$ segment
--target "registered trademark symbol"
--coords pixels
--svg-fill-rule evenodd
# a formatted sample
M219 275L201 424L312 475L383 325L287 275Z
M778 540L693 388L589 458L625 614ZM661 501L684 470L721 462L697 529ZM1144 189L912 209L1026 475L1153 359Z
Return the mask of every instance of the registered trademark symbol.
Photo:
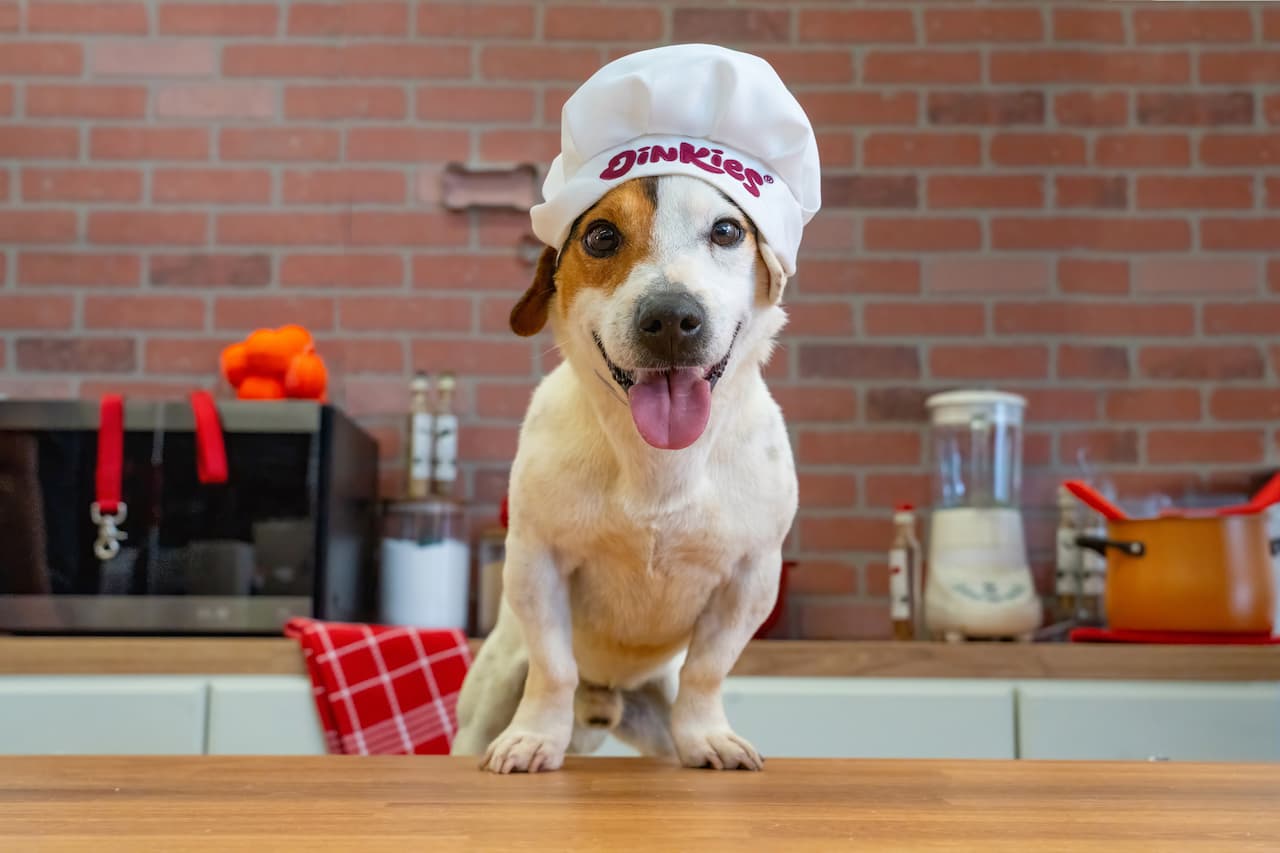
M771 175L765 175L764 178L765 183L771 184L775 181Z

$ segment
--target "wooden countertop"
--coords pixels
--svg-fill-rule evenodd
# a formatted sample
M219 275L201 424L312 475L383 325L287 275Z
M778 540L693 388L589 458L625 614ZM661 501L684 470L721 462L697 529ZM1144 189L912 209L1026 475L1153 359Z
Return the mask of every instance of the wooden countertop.
M769 640L750 643L733 672L738 675L858 677L1057 678L1135 680L1280 681L1280 646L1160 646L986 643L960 644L892 642L830 642ZM296 643L289 639L14 637L0 637L0 674L304 674L302 659Z
M1280 766L1053 762L774 760L761 773L696 771L635 759L571 759L559 773L499 777L478 771L473 760L429 757L360 758L336 756L308 758L156 757L7 757L0 778L0 849L113 851L164 850L270 851L483 850L771 850L900 849L1014 851L1276 850L1280 844Z

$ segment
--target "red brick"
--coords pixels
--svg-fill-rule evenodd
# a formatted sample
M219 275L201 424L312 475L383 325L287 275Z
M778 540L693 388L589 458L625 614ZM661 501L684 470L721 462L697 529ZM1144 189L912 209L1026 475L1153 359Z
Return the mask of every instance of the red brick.
M1267 266L1267 278L1270 291L1274 293L1280 293L1280 260L1270 260Z
M256 161L279 162L304 161L333 161L339 159L341 147L338 130L314 128L279 127L275 128L226 128L221 131L218 144L221 159L231 161Z
M1264 375L1264 363L1257 347L1237 345L1218 346L1154 346L1144 347L1139 355L1139 364L1143 376L1152 379L1174 379L1212 381L1222 381L1242 379L1261 379Z
M414 296L360 296L344 298L339 301L340 326L344 329L354 331L404 331L437 332L441 331L464 332L471 330L472 303L470 299Z
M611 6L606 14L601 14L598 6L551 6L545 9L543 25L543 38L552 41L585 41L595 43L606 41L652 41L661 40L664 28L662 8ZM739 10L746 16L745 20L727 19L722 23L731 30L740 26L743 34L731 36L736 40L753 38L752 30L776 24L780 13L754 10ZM704 10L682 9L674 11L676 29L697 27L700 22L686 16L719 12L723 15L723 10ZM787 15L782 12L781 25L786 31ZM730 37L728 31L719 38ZM684 38L677 34L677 40Z
M145 87L133 86L88 86L53 84L29 84L26 91L25 112L29 117L53 118L127 119L145 117L147 108L147 91Z
M1122 346L1094 346L1060 345L1057 352L1057 378L1062 379L1127 379L1130 375L1129 357L1127 348Z
M7 124L0 136L0 158L11 159L22 159L59 160L76 159L79 155L79 131L72 127L15 126Z
M1133 15L1134 38L1138 44L1159 43L1187 43L1200 44L1218 42L1248 42L1254 40L1250 8L1245 7L1225 8L1206 8L1201 6L1191 8L1135 9Z
M152 176L152 200L159 203L262 204L270 201L272 181L270 173L264 170L190 169L174 169L156 168Z
M528 215L518 210L487 209L475 211L475 218L478 223L477 244L485 246L513 246L525 238L533 239ZM450 215L450 224L462 222L462 214L455 212Z
M1203 329L1207 335L1247 335L1280 337L1280 303L1264 303L1253 301L1247 302L1208 304L1203 306Z
M142 200L142 172L133 170L68 168L27 168L22 171L22 197L24 201L136 202Z
M163 3L158 10L158 32L163 35L189 35L226 37L243 36L270 36L276 34L278 11L276 5L269 3Z
M841 9L833 10L803 9L799 13L798 34L800 41L831 42L842 44L859 44L910 43L915 41L915 28L912 13L909 9L867 9L857 10Z
M976 219L946 218L868 218L864 222L864 245L870 251L948 251L980 248L982 243L981 225Z
M1265 179L1264 192L1267 207L1272 208L1280 208L1280 178L1274 177L1269 177Z
M12 330L17 329L35 330L40 329L71 329L74 311L74 299L68 296L43 296L0 294L0 329Z
M1252 125L1255 111L1253 93L1244 92L1207 93L1168 93L1150 92L1138 94L1136 113L1139 124L1157 126L1201 126Z
M837 130L835 131L816 131L816 137L821 159L824 167L851 167L855 164L856 152L856 143L853 134L847 130Z
M1034 133L1000 133L992 138L990 148L991 162L998 166L1061 166L1084 165L1087 161L1086 144L1084 136L1068 134Z
M199 384L188 380L160 380L146 379L138 380L110 377L98 380L86 380L80 383L79 398L84 399L98 399L107 394L122 394L127 401L137 399L170 402L183 399Z
M1155 251L1186 250L1191 248L1191 234L1188 222L1178 219L1102 219L1057 217L1053 218L1019 219L995 218L991 224L992 246L997 249L1023 250L1028 249L1053 250L1090 249L1101 251Z
M17 0L4 0L4 2L0 2L0 32L18 32L21 26L21 8Z
M1054 206L1060 209L1080 208L1103 209L1124 209L1128 207L1128 180L1126 176L1060 175L1055 178Z
M854 389L841 385L806 385L800 386L779 386L770 389L773 397L781 407L788 423L847 421L852 422L857 414L857 401Z
M210 154L209 135L205 128L193 128L92 127L90 131L90 159L166 161L207 160Z
M1273 8L1265 8L1261 11L1263 23L1263 38L1268 41L1280 41L1280 11Z
M1096 390L1055 387L1047 388L1021 388L1015 387L1007 389L1022 396L1027 400L1026 419L1030 422L1054 426L1067 422L1088 422L1097 420L1097 412L1100 395Z
M27 8L27 31L33 33L72 33L92 35L109 34L147 34L149 26L146 4L129 2L66 3L33 1Z
M992 125L1043 124L1045 115L1045 101L1043 92L1032 91L1012 92L933 92L928 95L927 116L930 124L943 125Z
M273 87L267 84L179 84L166 86L157 92L154 106L155 116L162 118L195 119L268 119L276 116L276 94Z
M335 169L331 170L285 171L283 177L283 199L286 204L319 204L376 203L399 204L404 202L406 191L404 175L398 171L366 169Z
M1147 459L1150 464L1202 463L1259 463L1265 459L1265 431L1260 430L1154 430L1147 436Z
M148 281L153 287L232 287L237 288L264 287L271 282L271 258L264 254L168 254L152 255L149 260Z
M810 640L885 640L891 635L890 611L887 603L879 601L818 599L799 602L797 611L798 635Z
M975 208L982 209L1011 208L1039 208L1044 206L1044 178L1037 175L990 175L951 174L929 176L926 197L928 207L935 209Z
M84 323L86 329L130 331L137 329L184 329L199 330L205 328L205 300L201 297L153 296L117 296L108 297L90 296L84 300Z
M145 371L149 374L194 375L206 377L217 374L220 352L232 341L226 339L180 338L153 338L148 339L145 344Z
M78 44L41 41L37 42L16 42L6 39L4 50L0 52L0 75L9 76L79 76L83 68L83 48Z
M159 212L132 210L133 211L91 211L88 216L88 239L90 243L126 245L199 245L205 242L207 227L207 217L204 213L190 212Z
M1110 337L1191 336L1195 331L1195 311L1193 305L1152 303L1118 304L1111 302L1041 302L1032 303L1005 302L994 306L994 329L998 334L1070 336L1075 337L1104 336Z
M1250 250L1271 251L1280 249L1280 217L1246 219L1240 218L1224 218L1202 219L1200 223L1200 239L1202 248L1212 250Z
M760 48L752 52L769 62L780 76L790 86L812 83L848 83L854 79L854 68L851 53L847 50L824 50L808 46L798 49Z
M0 244L61 243L74 242L77 237L77 224L75 212L70 210L0 210Z
M372 287L401 287L404 279L403 262L399 255L355 254L329 254L289 255L282 260L280 271L280 284L287 287Z
M1129 293L1129 266L1128 261L1094 260L1064 258L1058 261L1058 281L1061 292L1100 295L1123 295Z
M788 10L746 9L677 8L673 10L673 39L678 42L730 41L735 42L767 43L786 42L791 38L790 14ZM649 26L647 38L654 38L660 31L660 21L654 8L654 17L645 21ZM610 37L602 33L599 38L604 39ZM549 14L548 25L552 21Z
M579 83L589 77L601 65L597 49L573 48L533 45L525 46L489 45L482 48L480 56L480 70L485 78L493 80L512 80L521 82L550 80Z
M934 393L934 389L921 388L915 385L896 385L894 386L868 388L866 394L866 417L868 421L877 423L888 422L906 422L916 424L924 422L928 417L925 407L926 398Z
M298 323L312 330L328 330L334 328L335 305L332 298L295 297L291 296L264 296L244 297L218 296L214 303L214 328L221 330L251 330L264 327L272 327L287 323Z
M1280 421L1280 389L1270 388L1252 388L1244 389L1220 388L1213 391L1210 398L1209 411L1213 418L1224 421Z
M139 284L142 260L135 255L84 253L23 252L17 257L17 282L22 285L61 285L82 287L103 286L133 286Z
M285 116L290 119L404 119L407 115L407 98L403 88L392 86L289 86L285 92Z
M524 341L490 341L471 338L449 339L417 339L412 342L412 363L418 365L430 365L436 370L451 370L462 375L507 376L529 377L532 373L533 351L529 343Z
M905 503L923 507L931 502L932 475L922 473L904 474L868 473L866 477L864 504L869 507L892 509ZM921 416L925 417L922 409Z
M463 130L452 130L389 126L385 127L353 128L347 130L346 158L351 161L374 162L408 162L464 160L468 157L470 145L468 133Z
M514 458L518 440L518 429L514 426L482 426L472 425L460 432L458 453L464 459L508 462Z
M214 45L206 42L167 39L154 41L104 41L94 44L90 69L93 73L106 76L133 76L149 78L211 76L217 72L218 58Z
M223 49L222 68L224 75L231 77L251 76L256 77L323 77L340 78L343 73L343 55L339 47L329 44L266 44L228 45Z
M530 382L513 383L491 382L474 384L475 404L475 414L484 418L520 419L528 409L533 389Z
M915 346L832 343L802 343L800 347L799 368L800 376L807 379L866 379L871 378L894 379L916 379L920 374L919 354Z
M294 3L289 10L287 30L290 36L343 36L347 37L368 36L403 36L408 34L409 6L407 2L370 2L366 0L348 0L338 3ZM422 4L423 15L433 4Z
M921 461L921 437L913 431L872 430L862 429L854 430L842 429L833 431L800 430L798 442L798 457L802 465L856 465L861 466L916 465Z
M273 212L258 213L222 213L217 216L217 243L225 245L313 245L329 247L341 244L348 235L346 216L336 213Z
M1194 256L1140 259L1136 262L1135 277L1135 290L1141 294L1176 294L1185 295L1202 294L1209 295L1229 293L1254 294L1258 293L1260 278L1258 260L1251 258L1228 258L1220 260Z
M807 295L818 293L839 293L844 294L867 293L896 294L918 293L920 289L920 267L918 262L913 260L807 260L799 268L795 286Z
M870 134L865 140L863 150L863 163L867 166L975 166L981 164L982 152L982 139L976 134L881 132Z
M958 294L963 293L1044 293L1050 288L1049 263L1042 259L1025 258L957 256L953 258L941 258L929 261L926 269L927 289L930 293Z
M1274 84L1280 81L1280 54L1273 50L1249 50L1236 49L1226 52L1201 52L1199 63L1199 75L1202 83L1213 84Z
M1052 10L1052 21L1053 41L1059 43L1075 42L1113 44L1123 44L1126 40L1124 17L1124 12L1118 9L1101 9L1096 7L1090 8L1056 8Z
M100 338L76 338L64 339L44 338L18 339L15 343L18 369L22 371L48 372L103 373L130 372L135 369L137 361L134 341L130 339Z
M966 380L1044 378L1048 376L1049 353L1047 348L1039 346L991 346L947 345L932 347L929 356L929 370L932 377L940 379L962 379Z
M835 474L800 473L799 478L799 489L801 506L805 508L829 508L852 507L857 501L857 480L853 475Z
M818 335L837 336L853 334L853 317L852 306L846 302L792 302L786 308L788 318L787 329L788 333L800 335Z
M1094 161L1100 167L1189 167L1191 160L1190 140L1187 136L1177 134L1115 134L1100 136L1095 142Z
M418 255L414 257L412 275L414 287L426 289L445 289L469 292L477 289L507 291L514 295L526 288L532 278L532 270L519 262L514 253L504 253L498 255L446 254Z
M14 111L15 95L15 86L12 84L0 84L0 116L4 117L8 117L12 115Z
M465 215L444 213L382 212L357 211L350 215L350 227L349 244L353 246L423 246L436 245L453 246L466 244L471 232Z
M853 594L857 588L857 576L855 567L844 563L829 561L803 560L792 569L787 579L787 588L789 593L803 595L842 595ZM801 489L801 501L805 501L805 492Z
M498 121L528 122L533 119L535 90L527 88L504 87L426 86L417 89L415 114L417 118L454 123L464 123Z
M1247 176L1138 176L1137 181L1137 200L1139 209L1220 209L1249 208L1253 206L1252 178Z
M1074 91L1057 94L1054 99L1054 113L1058 123L1063 126L1098 127L1125 125L1129 120L1129 95L1124 92L1106 92Z
M1186 83L1191 81L1191 63L1188 53L1176 51L1132 51L1114 50L1103 54L1085 50L1027 50L1023 51L993 51L989 60L990 82L997 84L1075 84L1086 83L1111 85L1134 84L1163 84Z
M446 3L434 2L418 5L417 31L419 35L464 38L489 37L527 39L534 35L534 20L535 10L532 5L484 5L471 2ZM593 16L602 16L597 12L592 12Z
M917 178L913 175L876 175L872 174L840 175L827 174L822 180L822 203L829 208L913 208L917 206Z
M483 131L480 135L480 160L491 163L550 162L560 151L560 135L558 130L535 131L526 129L497 129ZM465 135L460 137L460 144L465 144Z
M1044 36L1041 10L1036 8L1017 8L1008 7L991 9L927 9L923 11L926 37L929 42L940 43L990 43L1040 41Z
M1200 148L1200 159L1204 164L1212 166L1274 166L1280 163L1280 133L1266 134L1209 134L1202 138Z
M916 94L911 92L887 91L854 91L821 89L799 91L796 96L809 118L817 126L843 126L916 125L918 110ZM544 118L559 114L559 108L552 112L544 111Z
M1150 388L1146 389L1127 388L1108 391L1105 400L1105 414L1109 420L1127 422L1149 422L1198 421L1201 416L1200 391L1194 388Z
M320 338L316 345L335 369L345 375L389 373L402 376L405 366L405 345L400 339L372 338L367 337L336 339L325 336ZM399 393L404 394L404 384Z
M982 55L976 52L928 51L873 51L867 53L863 60L864 82L880 84L909 84L932 83L947 84L978 83L982 81Z
M1136 464L1139 460L1139 436L1136 430L1087 430L1062 432L1058 437L1059 451L1059 459L1074 461L1083 457L1093 463L1116 464Z
M981 336L986 329L985 308L982 304L958 303L953 302L932 304L911 303L875 303L863 305L863 332L867 337L888 336L922 336L933 337L956 336Z
M806 228L803 246L807 254L811 251L834 252L848 252L857 248L857 217L850 211L831 211L823 216L813 219Z

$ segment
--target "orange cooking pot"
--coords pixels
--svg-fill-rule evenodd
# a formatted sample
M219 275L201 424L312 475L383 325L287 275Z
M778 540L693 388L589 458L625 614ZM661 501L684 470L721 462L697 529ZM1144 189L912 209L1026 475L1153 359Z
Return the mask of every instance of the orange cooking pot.
M1168 515L1147 519L1109 518L1106 538L1079 536L1076 544L1107 556L1105 604L1109 627L1118 630L1254 634L1271 634L1276 593L1271 554L1280 552L1280 540L1269 542L1265 518L1261 513L1234 515Z

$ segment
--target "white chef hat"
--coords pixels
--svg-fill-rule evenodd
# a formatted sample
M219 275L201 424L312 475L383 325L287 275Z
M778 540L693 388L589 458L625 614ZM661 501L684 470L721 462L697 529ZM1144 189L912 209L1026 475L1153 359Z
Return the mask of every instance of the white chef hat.
M768 62L756 56L712 45L684 44L631 53L602 67L569 98L562 109L561 152L554 160L543 183L544 202L531 208L532 227L539 239L559 250L574 220L622 180L644 176L683 174L705 179L724 192L750 216L788 275L793 274L803 228L820 207L820 163L815 137L807 115Z

